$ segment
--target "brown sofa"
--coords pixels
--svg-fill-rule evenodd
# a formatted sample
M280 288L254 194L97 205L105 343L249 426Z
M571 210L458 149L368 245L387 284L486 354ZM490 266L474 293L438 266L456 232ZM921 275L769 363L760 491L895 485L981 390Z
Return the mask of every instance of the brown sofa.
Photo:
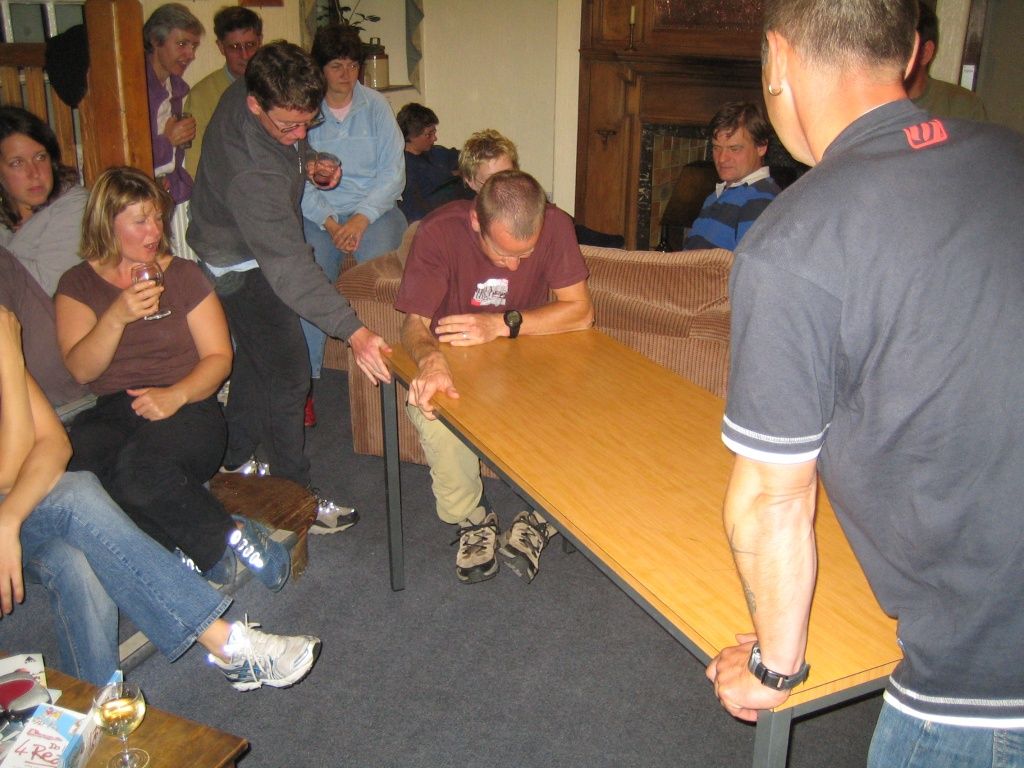
M729 305L727 291L732 253L721 249L668 253L653 251L629 251L582 246L581 250L590 271L589 285L595 305L596 328L717 395L725 396L729 357ZM403 316L393 308L412 231L398 250L342 272L337 288L347 297L364 323L391 343L398 344ZM382 455L382 442L379 392L348 359L350 403L354 448L358 453ZM400 439L402 460L425 463L414 428L400 408ZM337 340L329 340L325 364L339 368L346 348ZM406 391L400 387L399 396L404 397Z

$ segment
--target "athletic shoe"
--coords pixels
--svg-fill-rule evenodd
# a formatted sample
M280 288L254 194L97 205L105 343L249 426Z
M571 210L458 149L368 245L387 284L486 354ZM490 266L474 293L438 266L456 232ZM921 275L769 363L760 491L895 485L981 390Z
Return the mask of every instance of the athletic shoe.
M253 690L264 685L280 688L288 687L302 680L309 672L317 659L321 645L319 638L304 635L288 636L265 633L254 628L260 625L250 622L234 622L224 651L232 657L227 663L212 654L208 654L209 661L220 669L236 690L243 691Z
M245 476L254 476L263 477L270 474L270 468L268 463L258 461L254 457L239 466L232 469L222 466L219 471L222 473L228 473L239 474Z
M554 533L549 525L535 512L522 511L516 515L500 549L501 554L508 559L507 566L521 578L530 583L536 575L539 568L539 558L545 546Z
M314 488L311 490L317 498L317 516L309 530L309 534L320 535L334 534L346 530L356 524L359 520L358 512L354 508L342 506L320 495L319 491Z
M226 586L235 580L236 560L234 550L229 546L225 550L221 560L205 572L199 569L195 562L177 547L174 552L179 558L184 566L218 588Z
M235 552L239 560L269 589L276 592L283 588L289 577L291 564L289 553L281 543L273 540L269 529L264 525L249 518L233 514L232 519L241 524L242 528L235 528L228 534L228 544Z
M456 576L464 583L475 583L492 578L498 573L499 565L495 553L499 531L497 515L492 511L488 513L482 523L461 527L458 540L459 547L456 557Z

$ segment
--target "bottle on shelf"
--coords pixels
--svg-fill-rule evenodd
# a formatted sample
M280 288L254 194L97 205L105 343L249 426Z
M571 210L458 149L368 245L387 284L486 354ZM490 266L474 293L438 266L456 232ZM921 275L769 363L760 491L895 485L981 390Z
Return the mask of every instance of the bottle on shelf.
M366 54L363 66L363 82L366 86L377 89L388 88L390 84L389 75L389 61L383 45L378 37L371 37L369 43L365 47Z

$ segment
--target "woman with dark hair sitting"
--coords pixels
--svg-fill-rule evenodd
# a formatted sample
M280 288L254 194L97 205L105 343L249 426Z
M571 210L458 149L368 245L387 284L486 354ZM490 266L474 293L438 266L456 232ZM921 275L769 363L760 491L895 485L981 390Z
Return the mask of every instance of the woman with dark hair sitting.
M112 497L139 527L170 550L180 549L184 560L210 579L223 583L233 579L236 555L267 588L281 590L290 573L290 556L263 525L242 516L232 518L204 485L218 469L226 445L226 425L215 395L231 369L232 351L227 325L219 300L198 265L170 254L166 223L172 204L168 195L149 177L133 168L114 168L101 175L90 194L83 223L82 261L60 279L56 300L58 342L69 372L98 396L96 407L80 414L69 428L74 454L69 468L94 472ZM157 277L133 281L133 267L160 268Z
M313 149L333 154L342 162L342 179L336 187L326 190L307 183L303 194L302 209L306 241L313 247L315 259L333 284L338 278L344 253L351 253L358 262L366 261L398 247L407 226L406 219L396 205L406 183L402 136L388 101L379 93L362 85L358 79L364 56L363 47L357 33L341 26L327 26L318 30L310 53L325 77L327 88L321 107L322 122L308 131L308 142ZM302 325L309 350L312 378L320 379L326 336L316 325L303 320ZM306 426L315 426L311 393L306 406Z
M17 107L0 107L0 238L0 244L16 255L48 295L54 295L59 277L78 261L81 220L88 194L79 184L77 171L61 164L61 152L55 135L49 126L32 113Z

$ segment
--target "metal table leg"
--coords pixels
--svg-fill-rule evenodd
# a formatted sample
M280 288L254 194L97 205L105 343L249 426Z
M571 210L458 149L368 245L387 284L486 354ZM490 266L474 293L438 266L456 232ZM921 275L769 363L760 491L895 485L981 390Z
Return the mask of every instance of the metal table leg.
M785 768L788 754L789 740L793 714L793 710L789 708L776 712L762 710L759 714L756 729L753 762L754 768Z
M400 467L397 407L397 389L393 379L391 383L381 382L380 387L384 449L388 540L391 586L393 592L405 589L404 572L404 540L403 536Z

